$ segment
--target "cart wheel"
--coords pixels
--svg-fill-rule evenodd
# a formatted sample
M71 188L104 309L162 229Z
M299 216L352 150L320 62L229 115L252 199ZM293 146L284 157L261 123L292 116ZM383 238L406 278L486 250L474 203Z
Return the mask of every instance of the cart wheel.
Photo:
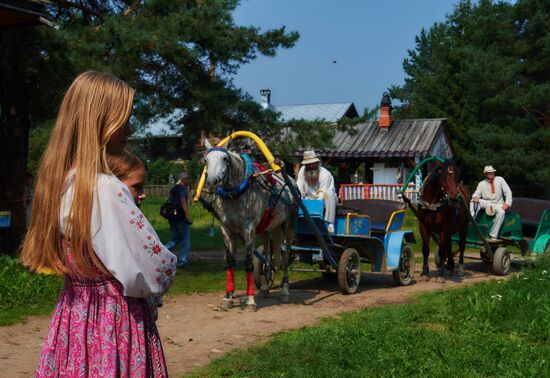
M262 278L266 274L265 268L266 268L264 263L254 255L253 257L254 277L254 281L255 285L258 290L261 288ZM275 280L275 270L273 265L271 262L270 266L270 273L268 279L269 288L272 288ZM262 255L264 255L264 248L265 247L261 246L256 249ZM271 261L273 260L270 258Z
M415 256L410 246L406 245L402 246L398 269L393 272L393 277L395 281L398 285L405 286L409 285L411 282L414 274L415 264Z
M351 294L355 293L359 285L360 277L360 257L357 250L348 247L342 254L339 261L338 270L338 279L339 285L344 294Z
M496 249L494 254L492 263L493 269L494 274L502 276L507 275L510 269L511 264L511 260L509 251L504 247L500 247Z

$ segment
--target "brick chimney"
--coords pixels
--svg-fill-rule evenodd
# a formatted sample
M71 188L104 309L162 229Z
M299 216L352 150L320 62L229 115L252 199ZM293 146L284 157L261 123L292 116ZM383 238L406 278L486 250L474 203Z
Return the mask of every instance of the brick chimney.
M380 104L380 114L378 120L379 127L384 130L386 130L389 128L393 121L391 113L392 109L391 100L388 93L384 91L383 97Z

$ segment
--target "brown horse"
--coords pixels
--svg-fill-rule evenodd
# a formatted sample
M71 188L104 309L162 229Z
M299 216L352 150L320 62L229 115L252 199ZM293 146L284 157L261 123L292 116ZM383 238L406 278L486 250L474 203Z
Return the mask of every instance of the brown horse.
M458 198L459 191L467 204L469 201L469 190L457 181L457 170L453 163L437 163L435 170L428 175L420 192L417 212L423 244L422 250L423 256L423 267L421 277L425 281L429 280L429 270L428 263L430 235L435 234L438 239L439 269L437 282L445 283L445 261L447 261L447 270L460 276L464 275L464 252L469 220L465 212L469 210L464 208ZM452 250L451 234L459 232L459 251L460 251L458 268L456 271Z

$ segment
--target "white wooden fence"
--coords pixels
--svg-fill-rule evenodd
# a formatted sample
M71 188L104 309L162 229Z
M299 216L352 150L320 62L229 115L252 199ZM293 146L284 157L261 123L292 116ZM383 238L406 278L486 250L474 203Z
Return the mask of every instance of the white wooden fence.
M399 194L404 186L400 184L344 184L340 186L339 195L339 200L366 199L378 199L400 201ZM405 194L410 200L416 200L417 196L417 192L415 184L410 183L406 189Z

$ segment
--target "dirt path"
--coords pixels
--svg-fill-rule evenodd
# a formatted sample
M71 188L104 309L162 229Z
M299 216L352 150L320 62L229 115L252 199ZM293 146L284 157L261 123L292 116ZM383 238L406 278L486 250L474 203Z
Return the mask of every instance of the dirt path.
M340 293L336 283L329 283L320 278L291 284L291 304L280 304L278 292L273 293L270 299L258 299L258 313L247 313L237 308L227 311L220 311L217 306L220 302L222 293L195 295L182 295L169 298L161 310L158 325L164 347L170 373L173 377L178 377L233 349L264 340L272 333L298 328L307 325L315 324L320 318L365 307L406 302L411 300L411 294L432 290L454 288L494 278L482 263L467 263L467 277L460 282L447 281L444 285L435 283L434 279L428 282L415 282L407 287L396 287L390 274L362 274L360 291L356 295L345 296ZM49 323L49 317L35 317L29 319L26 323L7 327L0 327L0 376L19 377L28 377L33 375ZM243 300L243 293L238 293Z

